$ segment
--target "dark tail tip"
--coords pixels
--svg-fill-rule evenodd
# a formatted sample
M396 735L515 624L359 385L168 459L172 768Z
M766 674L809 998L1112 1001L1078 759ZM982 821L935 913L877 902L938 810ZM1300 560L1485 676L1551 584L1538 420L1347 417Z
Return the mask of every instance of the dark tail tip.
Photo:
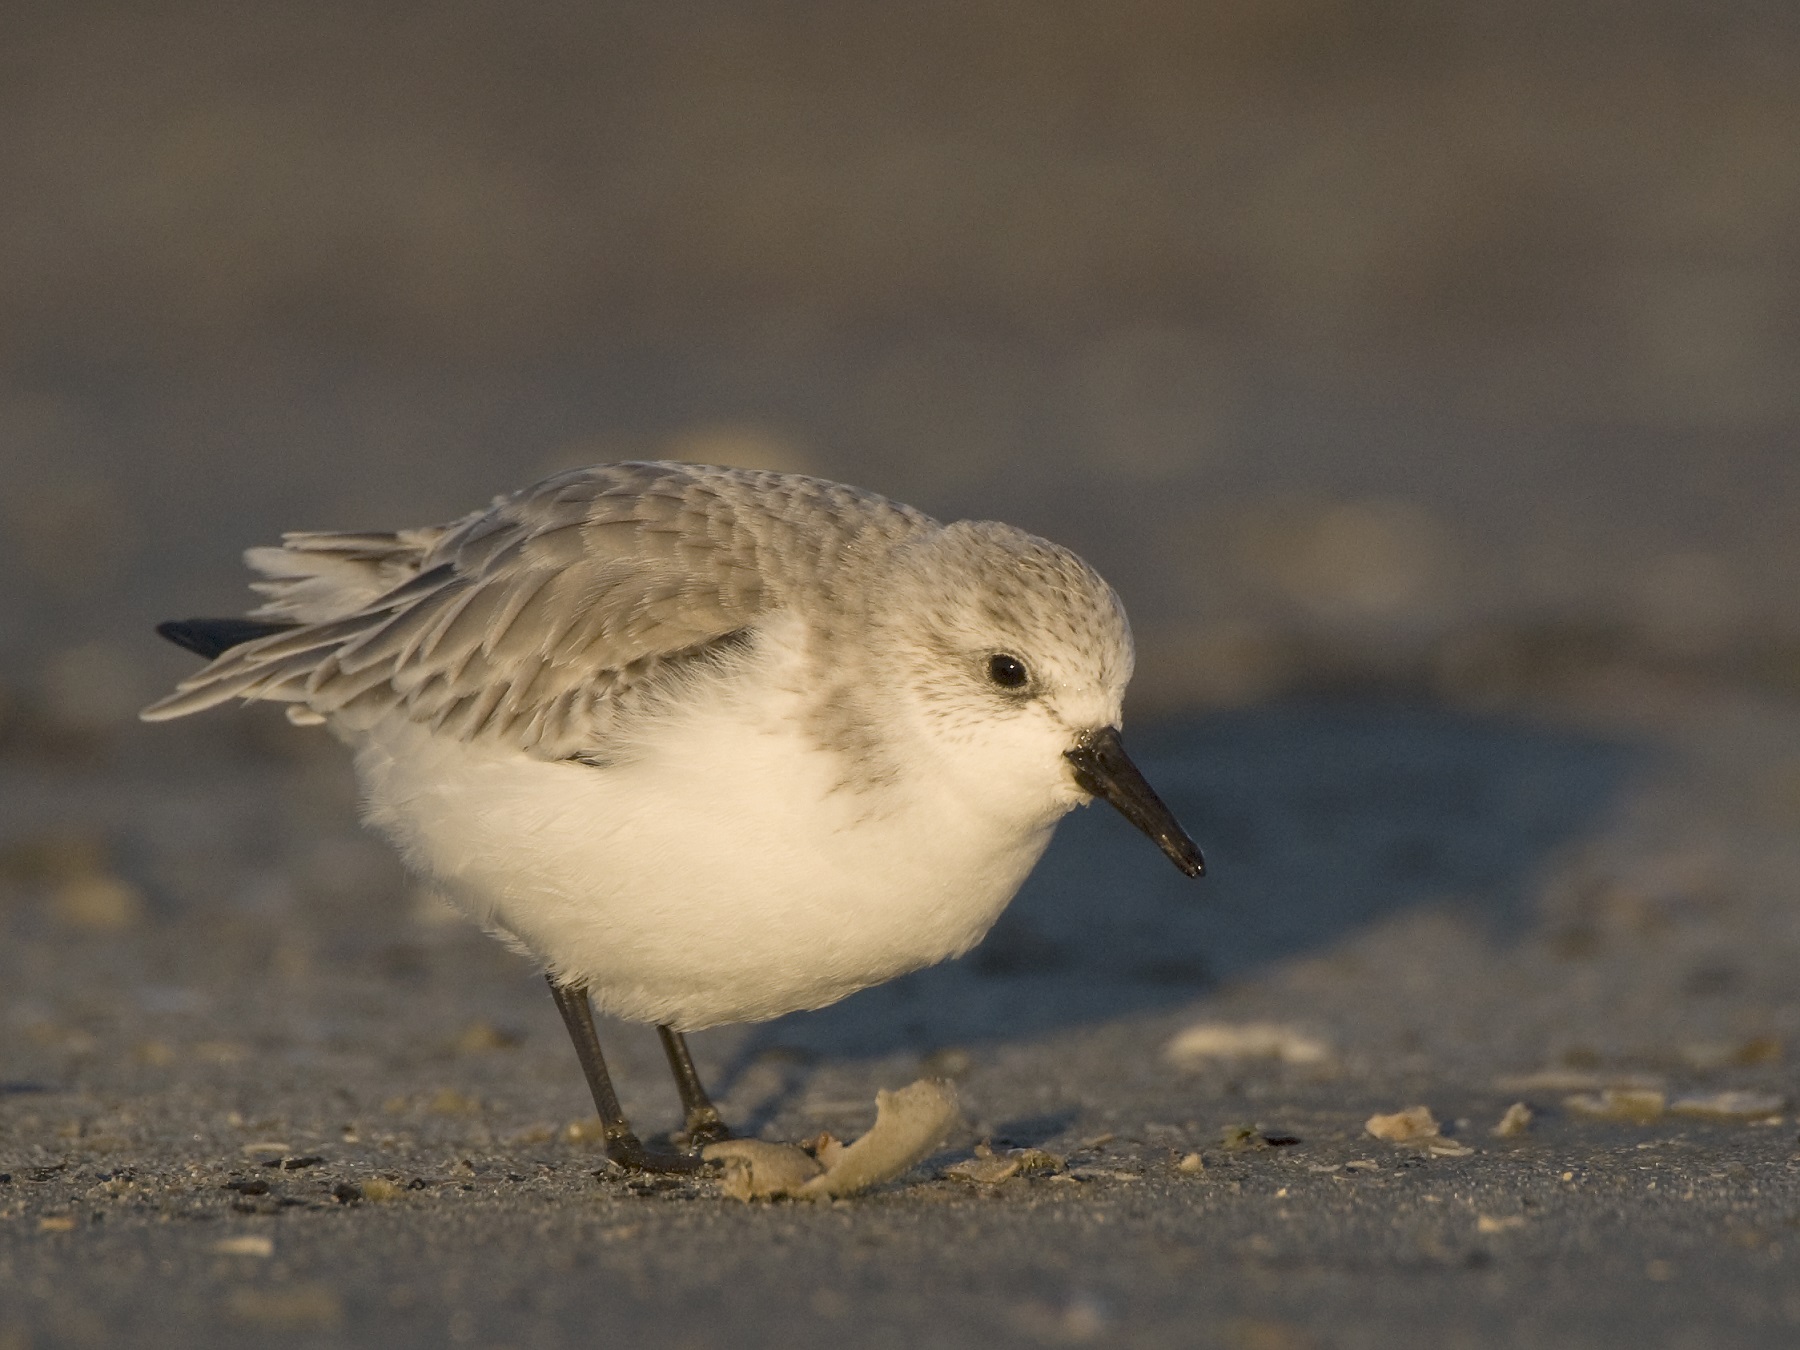
M234 618L166 621L157 625L156 632L170 642L209 660L238 645L291 628L296 625Z

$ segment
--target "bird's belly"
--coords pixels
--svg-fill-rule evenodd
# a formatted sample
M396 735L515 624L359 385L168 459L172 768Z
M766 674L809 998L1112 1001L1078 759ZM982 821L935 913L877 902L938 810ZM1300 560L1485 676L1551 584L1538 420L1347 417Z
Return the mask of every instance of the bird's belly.
M478 920L509 935L555 973L587 981L600 1007L616 1016L692 1029L823 1006L861 988L965 951L983 936L1045 849L1056 817L997 822L956 802L840 786L828 756L797 738L719 726L637 763L599 769L435 740L407 725L373 735L358 756L370 821L394 839L413 866L438 882Z

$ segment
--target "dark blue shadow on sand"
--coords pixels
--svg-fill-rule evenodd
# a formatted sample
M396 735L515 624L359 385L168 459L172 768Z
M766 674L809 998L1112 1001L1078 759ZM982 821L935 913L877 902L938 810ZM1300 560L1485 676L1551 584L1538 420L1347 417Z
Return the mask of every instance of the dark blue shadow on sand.
M826 1055L877 1055L999 1038L1014 1039L1190 1002L1211 984L1293 956L1329 949L1358 929L1419 905L1454 906L1478 916L1499 943L1514 940L1532 923L1531 890L1557 850L1596 828L1646 754L1632 747L1524 723L1411 706L1321 704L1264 708L1128 729L1127 744L1147 776L1205 851L1209 875L1190 881L1110 808L1100 804L1067 818L1031 879L986 940L964 958L870 989L823 1011L792 1015L751 1032L740 1056L777 1046Z

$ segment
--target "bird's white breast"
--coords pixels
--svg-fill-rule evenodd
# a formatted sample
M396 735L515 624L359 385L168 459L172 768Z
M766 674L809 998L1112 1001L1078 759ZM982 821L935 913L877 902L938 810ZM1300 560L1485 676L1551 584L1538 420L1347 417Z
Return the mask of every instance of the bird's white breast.
M707 698L656 727L629 758L604 767L541 761L501 747L449 740L396 716L356 735L368 820L395 840L413 866L442 885L474 918L510 936L562 977L585 979L602 1009L627 1019L670 1023L681 1029L766 1018L827 1004L853 991L965 951L985 933L1038 859L1068 801L1047 792L999 810L935 788L928 774L870 787L845 786L842 763L805 734L791 682L767 670L754 686Z

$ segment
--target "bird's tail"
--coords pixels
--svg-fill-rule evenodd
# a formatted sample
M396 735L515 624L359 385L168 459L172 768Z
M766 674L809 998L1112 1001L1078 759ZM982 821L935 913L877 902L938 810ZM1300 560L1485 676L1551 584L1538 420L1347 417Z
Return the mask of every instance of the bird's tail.
M248 617L290 624L323 622L353 614L417 575L428 552L449 527L439 526L393 532L365 533L302 532L284 534L281 546L249 548L244 555L246 564L267 579L252 583L252 589L266 598Z
M264 578L251 585L266 600L243 618L173 620L157 626L159 635L213 662L233 649L286 634L305 642L307 634L295 632L352 615L417 576L428 551L449 527L438 526L387 533L288 533L279 546L252 548L244 554L246 563ZM182 716L245 693L246 680L215 679L222 666L214 665L197 673L139 715L152 722ZM303 723L321 720L297 703L289 707L289 718ZM271 689L259 691L258 696L274 696Z
M234 618L197 619L166 621L157 625L156 632L172 643L209 660L238 645L288 629L295 625Z

